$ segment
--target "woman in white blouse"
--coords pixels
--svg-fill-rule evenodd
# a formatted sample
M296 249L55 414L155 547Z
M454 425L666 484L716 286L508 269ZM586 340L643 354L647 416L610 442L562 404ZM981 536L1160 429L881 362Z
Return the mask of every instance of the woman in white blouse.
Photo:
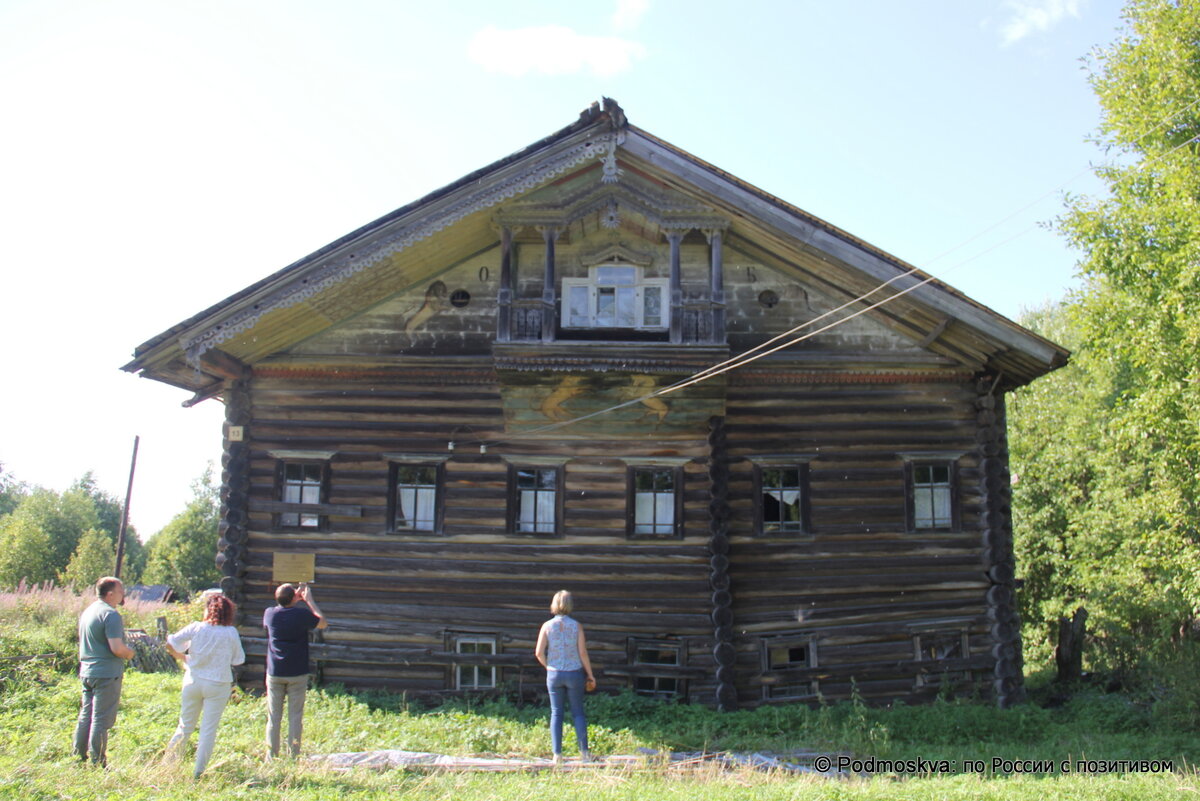
M204 619L186 626L178 632L167 637L167 648L171 655L185 664L179 725L167 746L168 757L179 758L186 742L202 716L193 776L200 777L211 755L221 715L231 695L233 676L231 666L244 664L245 656L235 625L236 605L223 594L215 594L206 602Z

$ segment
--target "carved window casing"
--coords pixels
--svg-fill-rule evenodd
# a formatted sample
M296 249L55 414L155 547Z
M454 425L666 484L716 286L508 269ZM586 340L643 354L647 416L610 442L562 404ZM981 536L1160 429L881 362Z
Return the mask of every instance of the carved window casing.
M905 483L906 522L909 532L955 532L960 530L960 515L958 463L961 453L937 454L903 454Z
M305 460L279 460L277 464L276 473L278 498L284 504L324 504L328 493L329 475L328 461ZM325 516L314 512L290 511L280 511L275 516L275 523L277 528L322 529L325 525Z
M680 538L683 532L682 513L683 468L679 465L640 465L629 467L628 481L627 534L632 538Z
M530 464L512 463L509 467L509 479L508 528L511 533L548 537L553 537L562 535L564 470L562 465Z
M754 468L755 518L755 532L770 536L788 536L811 533L810 512L809 470L808 462L811 457L803 456L750 456Z
M642 267L623 263L609 263L590 267L588 278L562 278L561 328L569 329L619 328L641 330L664 331L670 327L669 282L667 278L645 278Z

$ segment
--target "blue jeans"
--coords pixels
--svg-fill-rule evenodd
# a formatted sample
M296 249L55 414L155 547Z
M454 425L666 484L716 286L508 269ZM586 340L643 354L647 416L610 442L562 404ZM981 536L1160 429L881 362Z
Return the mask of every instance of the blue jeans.
M584 705L586 674L581 668L576 670L562 671L547 669L547 687L549 694L551 710L550 724L553 754L560 755L562 750L562 733L565 704L569 700L580 755L588 754L587 724Z

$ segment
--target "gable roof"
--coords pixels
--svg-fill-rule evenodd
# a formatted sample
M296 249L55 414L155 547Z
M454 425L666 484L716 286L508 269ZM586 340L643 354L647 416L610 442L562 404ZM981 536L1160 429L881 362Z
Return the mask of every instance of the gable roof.
M728 222L727 241L770 264L853 297L890 285L871 299L900 295L869 313L929 349L973 367L998 373L1005 388L1017 387L1065 363L1068 352L895 257L810 214L628 123L619 104L607 98L588 107L573 124L360 228L144 342L123 369L201 393L295 341L326 329L360 308L381 299L386 276L414 275L494 245L497 207L580 170L601 168L605 184L620 184L620 174L629 171L720 214ZM708 225L695 215L681 226ZM448 237L436 235L453 230L454 245L447 249Z

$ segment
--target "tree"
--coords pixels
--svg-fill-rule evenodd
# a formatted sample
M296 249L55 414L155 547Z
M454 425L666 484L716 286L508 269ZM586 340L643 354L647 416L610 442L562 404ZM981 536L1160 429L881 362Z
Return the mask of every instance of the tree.
M29 490L24 483L17 480L12 473L4 470L4 465L0 462L0 518L12 512Z
M1013 497L1018 551L1026 573L1026 615L1033 624L1042 624L1076 604L1087 606L1095 636L1094 665L1121 667L1171 655L1179 631L1187 626L1200 608L1200 383L1200 157L1200 57L1200 4L1153 0L1131 0L1125 9L1126 29L1115 43L1092 54L1091 81L1102 106L1102 120L1097 140L1115 160L1096 171L1109 190L1103 198L1071 198L1057 226L1082 255L1080 271L1085 283L1057 319L1076 346L1072 366L1013 395L1012 450L1019 480Z
M193 498L184 511L176 516L149 540L147 565L143 575L143 582L150 584L168 584L181 594L189 594L210 587L219 582L220 573L215 564L217 549L219 514L218 488L214 485L211 464L203 475L192 484Z
M70 490L61 494L40 487L35 489L22 500L7 521L22 521L22 525L30 525L41 529L49 539L48 558L55 574L65 568L74 552L83 533L90 529L101 528L99 515L90 497L80 489Z
M15 587L23 581L30 583L38 583L54 580L57 570L50 558L52 551L50 538L46 531L29 518L9 515L0 531L0 587L9 588Z
M91 586L100 578L112 574L115 561L115 551L110 537L107 532L97 529L89 529L80 539L79 543L68 565L59 575L59 584L72 587L77 591L82 591Z
M68 491L78 491L90 498L100 520L100 528L108 534L115 552L116 543L125 505L114 496L99 489L91 471L88 471L70 487ZM127 585L138 581L145 567L147 556L146 548L138 536L134 526L128 525L126 533L122 577Z

